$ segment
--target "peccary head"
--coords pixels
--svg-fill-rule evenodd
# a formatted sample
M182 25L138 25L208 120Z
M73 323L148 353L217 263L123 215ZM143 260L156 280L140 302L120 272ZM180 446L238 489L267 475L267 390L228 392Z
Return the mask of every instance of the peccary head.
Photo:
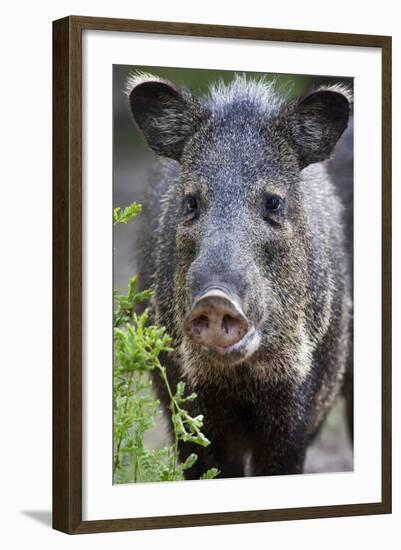
M176 197L175 209L176 241L170 260L175 262L175 320L177 328L193 357L222 364L237 364L253 360L262 354L280 352L286 342L298 342L304 338L304 319L311 287L310 250L320 239L310 234L313 215L313 193L319 193L318 181L313 189L306 190L302 173L307 166L327 159L347 125L350 108L349 99L341 88L320 89L294 102L286 102L277 95L272 85L262 81L248 81L242 76L236 77L229 86L214 86L206 98L199 98L169 82L150 75L133 76L129 84L128 96L133 116L149 145L157 155L173 159L179 164L179 176L167 193ZM325 243L317 253L323 256Z

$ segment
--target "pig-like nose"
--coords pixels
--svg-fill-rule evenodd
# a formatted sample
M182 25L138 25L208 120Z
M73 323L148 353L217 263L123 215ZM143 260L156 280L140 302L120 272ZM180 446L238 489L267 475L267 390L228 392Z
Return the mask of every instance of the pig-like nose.
M184 328L187 335L195 342L208 348L211 348L221 352L240 341L248 332L248 322L240 307L224 292L217 290L213 290L208 292L196 300L192 309L186 319Z

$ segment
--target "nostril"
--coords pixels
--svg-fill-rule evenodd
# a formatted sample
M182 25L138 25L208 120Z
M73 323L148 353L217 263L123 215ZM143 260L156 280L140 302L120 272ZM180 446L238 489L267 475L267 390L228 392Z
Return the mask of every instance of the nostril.
M193 331L196 336L200 336L203 332L209 328L209 321L206 315L200 315L199 317L195 318L192 322L192 327Z
M223 319L222 320L222 325L221 325L223 330L227 335L235 329L239 324L238 320L228 315L224 315Z

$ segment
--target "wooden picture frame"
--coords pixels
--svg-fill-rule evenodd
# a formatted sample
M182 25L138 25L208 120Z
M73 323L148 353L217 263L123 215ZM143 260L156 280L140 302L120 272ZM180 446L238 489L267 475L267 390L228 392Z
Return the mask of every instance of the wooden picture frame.
M71 16L53 22L53 528L71 534L210 525L216 525L391 513L391 37L381 36L209 25ZM379 502L309 507L197 514L174 516L144 517L82 521L82 173L82 79L82 34L83 30L98 30L114 32L141 33L286 42L306 44L354 46L381 49L382 69L382 364L382 405L381 428L382 494Z

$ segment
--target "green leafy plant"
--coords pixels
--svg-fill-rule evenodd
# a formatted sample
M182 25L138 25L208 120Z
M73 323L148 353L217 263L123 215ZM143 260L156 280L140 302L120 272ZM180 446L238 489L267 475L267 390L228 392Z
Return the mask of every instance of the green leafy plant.
M151 325L147 308L139 316L135 311L137 305L147 301L152 297L152 291L148 290L138 292L137 287L137 277L131 277L126 295L114 291L115 308L114 317L114 385L113 389L114 409L114 451L113 462L114 482L121 483L155 481L170 481L184 479L184 472L195 464L197 456L194 452L183 462L179 462L178 451L179 442L190 442L202 446L207 446L211 443L202 432L203 415L192 417L185 408L185 404L196 399L196 394L185 395L185 382L178 382L176 388L172 388L169 382L166 369L160 362L159 357L162 352L169 353L173 351L171 347L172 340L164 328ZM152 370L159 375L165 386L170 399L169 409L173 428L173 443L160 449L148 449L145 444L145 434L156 425L157 419L161 416L160 403L155 397L152 388ZM113 215L114 223L126 223L140 212L141 208L136 202L124 209L116 208ZM213 468L202 474L201 479L212 479L218 475L218 470Z
M125 224L134 217L141 212L142 206L134 201L133 203L123 209L119 207L114 208L113 213L113 220L114 224L121 223Z

